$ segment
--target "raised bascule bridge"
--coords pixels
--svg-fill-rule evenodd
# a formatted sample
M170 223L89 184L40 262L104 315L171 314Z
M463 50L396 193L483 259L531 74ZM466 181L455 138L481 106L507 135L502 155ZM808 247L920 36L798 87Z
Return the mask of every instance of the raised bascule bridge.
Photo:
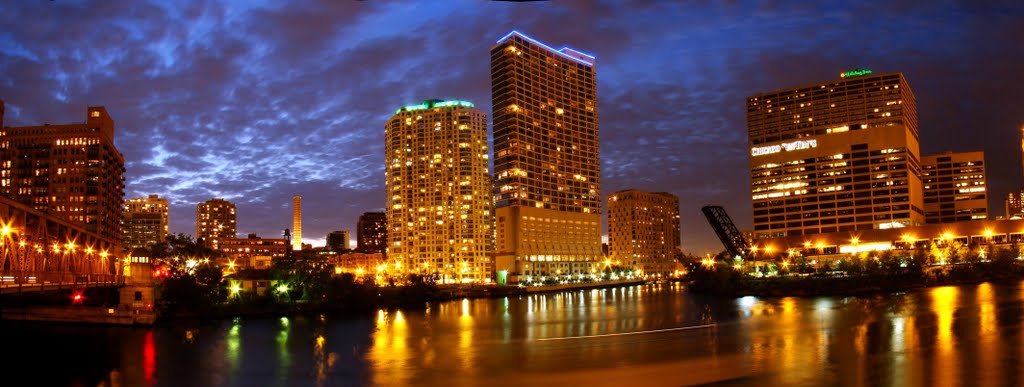
M737 228L723 207L715 205L707 205L702 207L702 211L726 250L732 257L745 257L751 250L748 242Z

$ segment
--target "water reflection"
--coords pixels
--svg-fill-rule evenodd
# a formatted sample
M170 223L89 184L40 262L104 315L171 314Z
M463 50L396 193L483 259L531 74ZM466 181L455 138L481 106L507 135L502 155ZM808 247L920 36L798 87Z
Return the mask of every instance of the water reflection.
M286 380L291 364L291 353L288 346L291 325L288 317L281 317L280 320L279 330L276 338L278 349L277 353L278 357L278 361L277 374L278 380Z
M42 385L391 385L423 385L468 386L494 382L505 385L680 385L714 383L733 385L1020 385L1024 312L1024 283L969 285L916 290L900 294L810 298L721 298L692 295L679 285L657 285L446 302L422 311L379 310L365 316L301 316L285 318L239 319L191 326L136 329L23 325L7 329L5 345L25 351L10 363L11 369L29 369L29 360L90 347L89 357L31 383Z
M225 358L229 367L229 370L233 373L238 371L240 363L240 342L239 332L241 324L240 318L234 318L226 335L226 345Z
M154 341L154 333L150 331L145 334L143 356L144 381L146 385L152 385L155 381L154 376L156 368L156 347Z
M959 294L959 287L948 286L931 289L929 293L932 303L932 311L936 317L936 334L935 338L936 352L934 359L933 374L935 378L934 382L941 384L953 382L959 380L959 371L960 367L953 330L954 316L957 309Z

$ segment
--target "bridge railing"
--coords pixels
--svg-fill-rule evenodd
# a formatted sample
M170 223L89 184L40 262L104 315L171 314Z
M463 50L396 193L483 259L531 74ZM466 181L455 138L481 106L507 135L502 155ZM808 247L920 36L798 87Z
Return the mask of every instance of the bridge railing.
M11 291L15 288L31 291L57 289L76 289L100 286L115 286L125 284L125 279L124 275L62 272L50 272L16 271L0 271L0 288Z

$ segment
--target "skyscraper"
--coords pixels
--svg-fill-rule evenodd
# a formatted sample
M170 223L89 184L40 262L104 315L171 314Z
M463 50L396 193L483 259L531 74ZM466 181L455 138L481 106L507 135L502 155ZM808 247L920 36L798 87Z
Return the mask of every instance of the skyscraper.
M223 199L216 198L197 205L196 220L196 238L203 240L206 245L215 249L219 249L219 243L221 239L236 238L236 209L234 204Z
M296 194L293 198L293 222L292 245L292 249L296 251L302 250L302 231L301 208L301 197Z
M754 237L766 238L859 230L895 228L924 224L924 217L916 106L914 96L902 73L873 74L870 70L856 70L843 73L832 81L758 94L747 98Z
M486 114L464 101L427 100L420 104L403 107L388 121L385 129L388 244L387 257L404 271L435 275L445 282L485 281L492 278L493 205L488 160Z
M609 254L611 258L649 274L667 274L674 269L674 259L680 244L679 207L678 197L669 193L661 192L652 193L635 190L623 190L608 196L608 234Z
M124 246L129 249L143 248L166 240L169 232L169 206L166 198L160 198L157 194L152 194L147 197L132 198L126 202L123 225Z
M124 187L124 159L113 143L115 124L104 107L87 107L87 118L84 123L19 127L5 127L0 133L0 194L104 236L120 241L121 235Z
M925 218L926 223L947 223L983 219L988 219L988 205L986 187L986 175L983 151L973 151L923 156L921 160Z
M376 253L385 251L387 244L387 229L386 214L383 212L366 212L359 216L357 223L357 247L360 252L369 253Z
M601 243L599 138L596 89L595 58L568 47L555 49L514 30L500 39L491 50L491 74L495 160L496 269L515 275L531 275L589 273L602 255Z
M349 230L342 230L338 231L333 231L327 234L326 241L326 247L333 251L343 251L350 250L350 234Z

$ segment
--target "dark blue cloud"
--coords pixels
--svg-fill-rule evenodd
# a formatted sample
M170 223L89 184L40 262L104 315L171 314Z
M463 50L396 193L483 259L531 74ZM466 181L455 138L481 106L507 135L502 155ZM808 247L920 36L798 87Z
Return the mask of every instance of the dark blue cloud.
M358 2L312 1L295 5L276 2L60 2L16 2L0 14L0 38L0 96L7 104L6 126L82 121L86 105L105 105L117 122L116 146L126 155L128 196L158 193L172 199L172 232L194 232L194 204L219 196L237 203L239 232L275 236L290 225L291 195L304 196L304 237L321 241L329 230L353 229L358 214L383 207L383 125L398 106L434 97L467 99L490 113L488 50L495 40L515 28L557 47L567 45L597 56L604 194L629 188L672 192L681 198L683 248L698 253L720 248L700 214L701 204L723 204L741 227L750 227L744 97L760 92L832 79L839 71L854 67L904 72L917 95L922 152L984 149L988 156L991 213L1000 214L1002 193L1022 186L1019 141L1024 91L1019 65L1024 59L1024 16L1020 7L1004 2L826 2L809 4L735 1L726 2L584 1L512 3L446 2Z

